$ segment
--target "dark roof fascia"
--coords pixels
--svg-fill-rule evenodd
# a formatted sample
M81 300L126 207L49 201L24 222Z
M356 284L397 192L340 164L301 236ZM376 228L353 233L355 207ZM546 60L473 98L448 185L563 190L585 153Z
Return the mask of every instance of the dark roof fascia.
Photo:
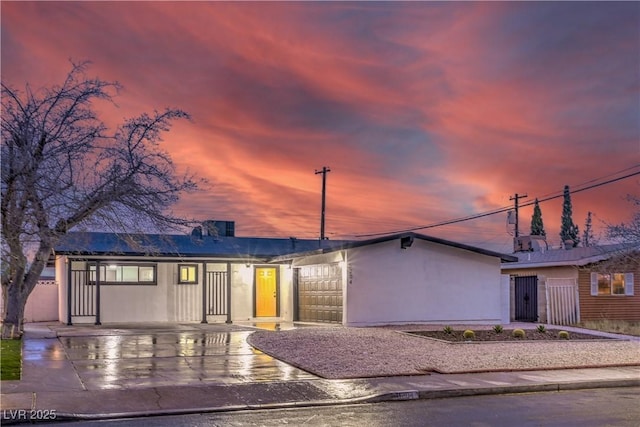
M517 262L518 258L514 256L500 253L460 243L412 232L410 233L403 233L388 235L368 240L354 241L336 246L311 251L294 253L271 258L270 262L277 262L289 260L295 258L329 253L342 250L357 248L399 239L406 237L411 237L425 241L431 242L469 251L483 255L500 258L504 262Z
M91 261L95 260L104 261L129 262L204 262L214 263L219 262L244 263L246 262L255 263L265 263L269 260L270 256L222 256L200 255L159 254L121 253L96 253L60 252L56 252L56 255L63 255L72 260L78 260Z
M188 254L184 254L173 252L146 252L148 253L123 251L113 252L79 251L75 251L55 250L54 255L64 255L71 258L82 257L110 257L155 258L170 258L174 259L181 258L196 258L219 259L229 259L233 260L242 259L268 260L273 255L223 254L200 253Z

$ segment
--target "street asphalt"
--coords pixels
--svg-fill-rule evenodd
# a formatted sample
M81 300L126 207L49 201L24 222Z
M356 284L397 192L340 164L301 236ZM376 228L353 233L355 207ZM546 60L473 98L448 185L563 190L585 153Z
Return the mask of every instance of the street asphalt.
M110 419L126 417L346 404L477 395L613 387L640 386L640 366L534 371L493 372L466 374L429 374L414 376L327 380L298 369L253 349L245 340L256 327L252 325L192 324L172 324L85 326L70 326L49 323L26 325L23 340L23 372L21 381L2 381L0 392L0 406L3 424L71 419ZM255 326L282 329L303 326L289 323Z

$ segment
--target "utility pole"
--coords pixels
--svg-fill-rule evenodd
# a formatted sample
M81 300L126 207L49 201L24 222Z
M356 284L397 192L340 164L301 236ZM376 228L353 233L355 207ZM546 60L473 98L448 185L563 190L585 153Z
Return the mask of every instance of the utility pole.
M314 174L322 174L322 195L321 214L321 218L320 239L321 241L325 239L325 217L326 195L326 174L331 171L329 167L324 166L321 171L316 170Z
M518 193L515 193L515 196L511 197L510 196L510 200L514 200L515 202L515 237L517 238L519 235L519 228L518 211L519 205L518 203L519 199L527 198L527 194L523 195L519 195Z

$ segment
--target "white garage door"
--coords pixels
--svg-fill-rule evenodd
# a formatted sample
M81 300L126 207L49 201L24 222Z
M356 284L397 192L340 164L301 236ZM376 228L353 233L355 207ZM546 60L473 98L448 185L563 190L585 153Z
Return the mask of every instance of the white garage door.
M338 263L326 264L307 266L301 267L298 278L298 317L300 321L338 323L342 323L343 298L342 293L342 276L341 269Z

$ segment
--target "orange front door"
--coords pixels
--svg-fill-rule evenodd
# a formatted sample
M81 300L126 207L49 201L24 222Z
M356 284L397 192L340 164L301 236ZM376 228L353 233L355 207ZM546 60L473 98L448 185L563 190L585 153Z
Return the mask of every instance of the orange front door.
M256 279L256 317L273 317L277 316L277 283L276 268L270 267L260 267L255 269Z

